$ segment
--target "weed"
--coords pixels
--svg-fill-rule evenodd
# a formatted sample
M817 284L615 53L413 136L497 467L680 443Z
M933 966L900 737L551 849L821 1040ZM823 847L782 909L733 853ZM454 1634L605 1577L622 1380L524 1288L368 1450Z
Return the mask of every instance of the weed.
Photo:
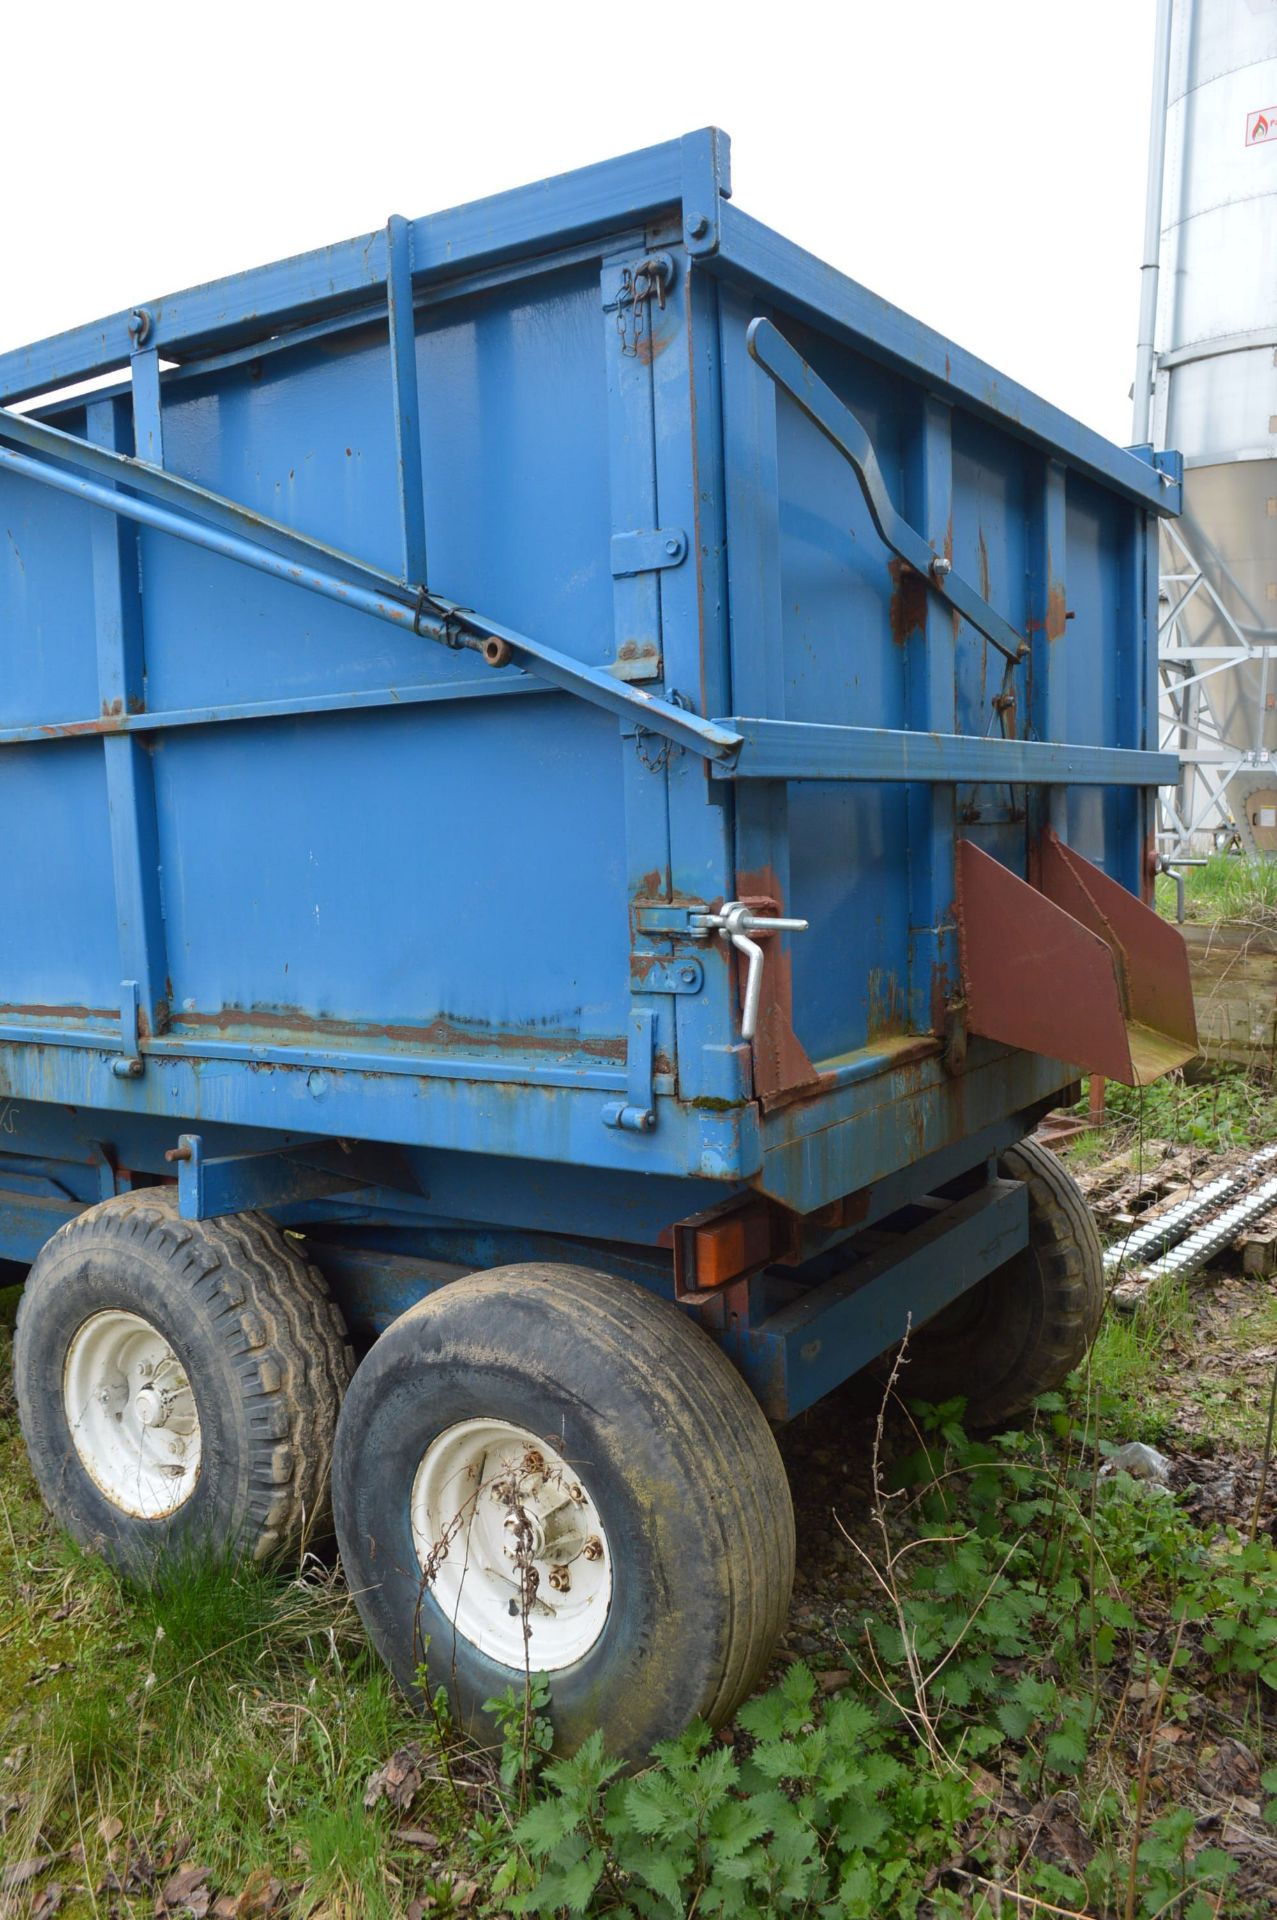
M1277 1096L1268 1085L1240 1068L1221 1068L1208 1078L1190 1084L1180 1070L1143 1089L1132 1089L1111 1081L1106 1084L1106 1118L1104 1127L1086 1136L1070 1149L1070 1159L1085 1164L1137 1145L1141 1139L1179 1146L1199 1146L1214 1153L1277 1139ZM1088 1115L1086 1099L1072 1110L1082 1118Z
M552 1757L553 1687L525 1673L489 1706L502 1734L495 1761L475 1753L450 1723L443 1693L431 1695L433 1719L413 1718L367 1650L339 1576L313 1559L287 1573L202 1564L140 1592L55 1539L22 1470L13 1418L0 1410L0 1759L0 1856L82 1858L68 1915L154 1913L166 1861L206 1865L218 1890L281 1883L280 1911L368 1920L415 1912L675 1916L898 1916L911 1920L1058 1912L1126 1920L1254 1920L1272 1909L1265 1881L1241 1843L1234 1800L1207 1802L1195 1759L1242 1732L1254 1750L1254 1827L1277 1824L1271 1709L1277 1685L1277 1548L1257 1522L1224 1531L1197 1526L1174 1497L1102 1469L1112 1429L1125 1438L1155 1430L1159 1354L1192 1326L1192 1296L1172 1286L1103 1331L1089 1369L1018 1430L978 1440L964 1432L962 1403L913 1408L906 1422L884 1398L873 1435L870 1513L845 1533L863 1577L864 1602L848 1620L837 1677L796 1661L719 1736L697 1725L627 1776L593 1739L570 1759ZM416 1773L406 1800L367 1799L370 1777L409 1753ZM911 1425L917 1444L892 1457Z
M1184 868L1186 917L1195 921L1212 922L1230 920L1264 926L1277 926L1277 862L1230 853L1215 853L1202 866ZM1157 882L1157 904L1164 916L1173 917L1176 907L1176 890L1173 880L1163 876Z
M1238 1863L1224 1848L1202 1843L1194 1807L1156 1802L1154 1755L1164 1755L1163 1724L1180 1734L1201 1689L1242 1679L1277 1684L1277 1551L1272 1542L1212 1541L1167 1497L1098 1466L1108 1448L1093 1430L1096 1399L1080 1381L1073 1396L1045 1395L1029 1429L979 1441L962 1432L960 1403L913 1410L924 1440L886 1487L875 1469L874 1552L860 1548L889 1604L865 1614L859 1639L846 1645L854 1684L827 1701L803 1662L741 1711L730 1747L701 1727L658 1749L647 1772L625 1779L593 1739L574 1758L538 1768L538 1795L500 1846L491 1893L515 1913L626 1913L661 1919L689 1913L936 1916L994 1912L1004 1890L1029 1910L1203 1919L1226 1912ZM1013 1831L989 1813L988 1799L1020 1791L1020 1806L1054 1807L1067 1794L1075 1853L1070 1867L1009 1851ZM502 1704L510 1781L523 1747L515 1691ZM1135 1778L1134 1801L1113 1786L1115 1749L1130 1756L1116 1778Z

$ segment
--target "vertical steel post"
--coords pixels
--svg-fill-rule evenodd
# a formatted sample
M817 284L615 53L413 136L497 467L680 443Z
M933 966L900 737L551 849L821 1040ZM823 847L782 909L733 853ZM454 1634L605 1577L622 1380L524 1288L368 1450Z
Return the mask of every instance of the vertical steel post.
M1065 467L1048 457L1042 461L1040 507L1034 534L1030 578L1030 725L1035 738L1058 743L1068 739L1067 671L1068 659L1066 588L1064 577L1067 536L1067 477ZM1063 840L1068 841L1068 793L1063 787L1050 787L1041 801L1030 795L1030 831L1035 844L1044 824L1049 824Z
M607 388L607 445L612 533L659 527L650 356L626 351L617 326L617 298L637 256L632 248L602 260L603 349ZM668 749L655 735L642 735L633 722L622 722L627 899L656 904L670 900ZM656 690L663 677L661 607L658 571L645 570L613 577L614 648L611 665L627 677L632 668L620 657L625 646L634 650L633 669ZM670 994L636 994L631 1003L628 1059L645 1049L649 1073L654 1047L676 1062L676 1008ZM633 939L638 951L670 953L669 937L650 935ZM641 1108L631 1089L623 1106Z
M159 848L151 757L144 739L134 732L103 737L122 987L122 1015L127 1049L135 1002L137 1030L143 1035L164 1032L169 1020L166 947L159 877ZM99 508L92 513L92 544L99 692L103 714L143 712L145 695L142 607L139 583L139 533L128 521ZM155 463L161 453L158 372L153 352L137 356L147 363L134 393L136 442L146 444ZM124 437L118 402L109 399L90 402L87 409L88 438L95 444L119 451Z
M412 225L400 215L389 219L386 234L389 340L396 443L396 463L402 536L403 578L408 585L425 585L427 578L427 562L422 453L412 281Z
M908 787L909 934L909 981L911 1024L917 1032L941 1029L945 1005L957 987L954 863L955 788L947 783ZM908 726L920 732L951 734L957 731L956 698L955 614L936 595L923 590L921 626L906 639L904 666ZM928 396L923 399L905 475L905 513L938 555L951 560L952 467L951 408Z
M686 563L661 573L662 637L667 684L687 692L706 714L730 709L730 662L719 282L694 264L678 275L667 302L668 342L651 362L657 481L662 521L687 530L690 550ZM680 1093L687 1100L741 1102L750 1097L752 1048L741 1040L734 996L728 989L733 962L719 941L705 947L705 990L675 997ZM734 881L733 795L719 802L700 765L690 753L672 753L668 770L671 872L675 893L712 900ZM704 1167L715 1165L722 1147L706 1133Z
M756 298L720 288L725 461L734 478L727 492L727 554L730 605L731 691L733 711L783 720L787 713L781 568L776 383L764 377L747 352L746 337ZM750 780L735 785L735 892L738 897L762 892L774 896L782 913L790 910L789 788L784 780Z

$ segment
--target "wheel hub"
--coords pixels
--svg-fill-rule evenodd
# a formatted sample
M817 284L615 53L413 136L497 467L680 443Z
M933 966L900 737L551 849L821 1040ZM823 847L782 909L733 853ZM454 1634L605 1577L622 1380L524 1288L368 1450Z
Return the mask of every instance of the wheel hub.
M426 1583L457 1633L497 1663L518 1670L554 1671L575 1663L591 1650L605 1626L612 1590L611 1557L599 1512L575 1471L563 1457L529 1432L497 1419L476 1419L456 1425L434 1439L417 1468L410 1504L414 1541Z
M64 1363L63 1399L70 1435L82 1465L109 1502L133 1517L157 1520L176 1511L192 1494L201 1467L200 1423L194 1394L182 1364L163 1334L141 1315L115 1308L94 1314L78 1328L69 1345Z
M137 1393L134 1399L134 1403L138 1419L142 1425L149 1427L161 1427L167 1422L169 1411L169 1403L166 1397L153 1388L148 1386Z

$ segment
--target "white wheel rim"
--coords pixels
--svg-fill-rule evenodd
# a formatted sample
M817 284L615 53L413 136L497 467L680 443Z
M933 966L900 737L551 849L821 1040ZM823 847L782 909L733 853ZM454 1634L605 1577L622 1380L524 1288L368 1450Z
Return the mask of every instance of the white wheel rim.
M593 1499L574 1467L543 1440L500 1419L478 1418L459 1423L437 1436L423 1455L413 1482L410 1509L414 1543L427 1587L459 1636L496 1663L520 1671L553 1672L578 1662L595 1644L604 1630L612 1594L612 1564L608 1539Z
M194 1394L185 1371L164 1335L141 1316L122 1309L96 1313L76 1329L64 1362L63 1391L66 1418L80 1462L109 1502L135 1518L158 1519L175 1512L192 1495L199 1472L201 1453L200 1423Z

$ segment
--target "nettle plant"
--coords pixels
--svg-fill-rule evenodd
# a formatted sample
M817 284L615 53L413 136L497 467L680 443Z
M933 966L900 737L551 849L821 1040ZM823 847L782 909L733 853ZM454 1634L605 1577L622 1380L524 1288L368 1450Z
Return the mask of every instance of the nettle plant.
M655 1750L655 1766L634 1778L621 1777L595 1735L573 1758L544 1765L541 1796L514 1829L515 1850L493 1888L514 1912L541 1915L613 1911L668 1920L694 1912L752 1919L779 1913L820 1913L858 1920L884 1912L915 1913L921 1880L944 1861L972 1804L971 1788L960 1777L942 1778L911 1767L891 1752L889 1730L873 1707L848 1696L817 1706L815 1676L801 1663L790 1668L780 1686L745 1706L738 1719L749 1746L743 1759L701 1725Z
M1098 1908L1195 1920L1221 1912L1234 1862L1221 1849L1194 1847L1193 1814L1174 1808L1144 1817L1146 1724L1117 1725L1130 1688L1109 1670L1122 1660L1159 1724L1186 1711L1195 1675L1277 1685L1277 1554L1271 1542L1210 1541L1168 1497L1099 1467L1106 1449L1059 1395L1043 1396L1032 1427L977 1442L963 1432L961 1402L914 1410L922 1443L886 1483L875 1446L872 1549L853 1540L882 1600L845 1644L853 1684L827 1699L803 1662L741 1711L729 1742L700 1725L657 1749L647 1771L627 1777L593 1737L570 1759L550 1758L552 1701L545 1681L533 1678L490 1705L503 1729L507 1817L474 1834L493 1871L491 1894L513 1913L613 1913L665 1919L687 1914L860 1916L969 1914L1006 1866L989 1800L990 1766L1010 1769L1033 1796L1076 1785L1097 1837L1085 1881L1043 1862L1020 1861L1017 1886L1071 1912ZM1123 1737L1141 1781L1133 1820L1100 1785L1088 1794L1087 1769Z

